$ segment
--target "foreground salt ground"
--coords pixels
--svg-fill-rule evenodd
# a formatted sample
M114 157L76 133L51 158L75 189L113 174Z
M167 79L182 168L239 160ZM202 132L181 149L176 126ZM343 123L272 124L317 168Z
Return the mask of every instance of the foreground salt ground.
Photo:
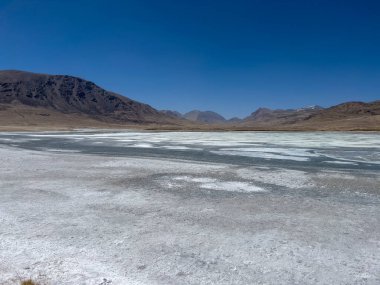
M286 142L283 136L281 146L262 144L261 138L247 140L200 140L199 137L211 134L185 134L181 137L173 134L38 134L0 135L0 212L0 283L10 284L19 278L30 277L52 284L175 284L380 284L380 183L376 137L361 141L354 136L346 141L346 149L333 149L340 144L336 141L323 148L311 137ZM130 153L121 140L134 145ZM220 148L238 149L239 155L230 150ZM230 154L212 153L229 150ZM97 148L97 144L113 146ZM76 138L66 140L65 135ZM109 140L113 136L119 140ZM264 148L260 153L256 148Z

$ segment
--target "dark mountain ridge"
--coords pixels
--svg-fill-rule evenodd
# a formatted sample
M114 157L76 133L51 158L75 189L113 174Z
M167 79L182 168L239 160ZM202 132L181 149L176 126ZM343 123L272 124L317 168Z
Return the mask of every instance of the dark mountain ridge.
M339 118L349 117L368 116L373 116L380 115L380 100L375 101L371 102L366 103L366 102L355 101L343 103L328 108L314 115L313 117Z
M7 70L9 71L0 71L0 104L20 104L35 107L41 107L67 114L74 113L84 114L92 118L100 120L118 121L122 121L138 123L157 122L168 122L173 119L161 113L150 106L130 99L115 93L107 91L92 82L76 77L64 75L50 75L33 73L21 71Z
M259 108L249 116L243 119L243 123L277 123L282 124L295 123L303 120L307 120L315 114L319 113L324 108L317 106L308 107L297 109L278 109L274 110L266 108Z
M344 103L324 109L318 106L291 110L272 110L264 108L260 108L243 120L242 126L252 129L277 130L380 130L380 101L368 102L370 103L360 102L348 102Z

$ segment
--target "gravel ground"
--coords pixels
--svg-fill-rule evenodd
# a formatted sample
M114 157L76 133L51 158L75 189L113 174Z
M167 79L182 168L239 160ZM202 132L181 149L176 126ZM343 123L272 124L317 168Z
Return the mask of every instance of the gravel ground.
M298 284L380 284L380 176L377 168L348 168L344 163L340 169L334 162L331 167L306 167L302 160L299 167L287 167L282 164L245 164L223 162L157 157L84 153L78 150L33 150L14 145L17 138L0 146L0 284L15 284L21 278L33 278L47 284Z

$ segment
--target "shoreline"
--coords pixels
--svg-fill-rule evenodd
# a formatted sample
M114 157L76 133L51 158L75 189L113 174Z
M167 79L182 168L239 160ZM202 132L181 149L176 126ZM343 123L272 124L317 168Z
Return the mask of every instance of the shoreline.
M329 129L320 129L306 128L302 129L298 128L247 128L221 128L217 127L213 128L198 128L184 127L180 128L165 126L161 127L157 126L143 125L135 126L128 125L126 126L95 127L93 126L46 126L0 126L0 132L39 132L60 131L64 132L81 130L102 131L108 132L129 130L140 131L169 132L322 132L320 133L329 132L356 132L371 133L369 132L379 133L380 129L365 129L361 128L343 129L337 129L333 128Z

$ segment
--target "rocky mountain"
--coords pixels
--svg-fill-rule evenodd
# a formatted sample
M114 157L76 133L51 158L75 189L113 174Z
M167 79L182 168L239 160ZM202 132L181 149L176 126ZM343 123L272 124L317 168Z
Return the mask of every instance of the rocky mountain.
M314 115L320 112L324 109L319 106L314 106L310 107L297 109L278 109L274 110L266 108L259 108L249 116L244 119L243 122L248 123L267 123L274 124L272 123L283 124L290 124L299 122L308 119Z
M176 118L183 118L183 115L180 113L176 111L168 110L161 110L160 112L166 115Z
M225 123L226 119L222 116L214 112L210 111L204 111L194 110L183 115L183 118L195 122L213 124L218 124Z
M360 102L348 102L344 103L324 109L318 106L297 109L283 110L272 110L264 108L260 108L242 121L241 126L248 129L267 130L380 130L380 101L368 102L370 103Z
M243 120L237 117L233 117L233 118L227 120L227 124L228 123L238 124L242 122Z
M147 123L169 123L173 121L173 118L156 110L150 106L130 99L115 93L107 91L92 82L76 77L64 75L50 75L10 70L12 71L0 71L0 103L3 109L15 108L15 106L22 106L20 108L25 111L27 106L33 108L42 109L56 113L82 115L80 116L101 121L114 122Z
M320 119L324 118L325 119L337 119L350 117L349 118L368 116L375 116L380 115L380 100L376 101L367 103L363 102L348 102L333 106L315 114L314 113L313 119L319 118Z

